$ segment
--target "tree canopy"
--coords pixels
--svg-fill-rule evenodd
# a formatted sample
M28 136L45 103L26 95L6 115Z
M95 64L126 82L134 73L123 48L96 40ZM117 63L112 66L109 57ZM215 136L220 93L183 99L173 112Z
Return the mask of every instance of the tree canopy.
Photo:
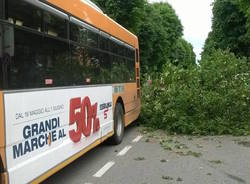
M247 0L215 0L213 8L212 32L210 32L205 44L204 50L204 54L210 54L213 49L220 49L225 50L227 49L232 52L239 56L250 56L250 46L249 48L250 41L250 33L249 28L247 21L250 21L249 6L249 1L247 4Z
M144 9L146 5L147 1L145 0L125 0L127 1L121 0L93 0L106 14L129 30L134 33L138 33L138 30L144 16Z
M157 3L151 4L144 0L94 0L103 10L107 14L116 21L135 34L139 37L142 73L160 72L164 64L171 62L177 65L182 64L186 66L195 63L195 56L192 45L190 44L182 38L183 34L183 27L180 20L176 14L174 9L167 3Z
M238 4L240 8L243 12L247 20L247 24L246 24L249 38L250 36L250 5L249 0L238 0Z
M171 56L172 58L172 63L176 65L182 65L183 67L187 67L195 64L195 61L196 57L194 52L193 51L193 46L185 40L183 38L179 38L176 43L173 47Z
M143 21L144 23L141 25L139 33L138 33L140 41L141 56L142 70L145 71L160 71L162 67L167 61L171 61L173 54L174 47L177 43L178 39L182 36L183 29L180 21L172 7L166 3L155 3L157 4L148 5L146 8L146 15Z

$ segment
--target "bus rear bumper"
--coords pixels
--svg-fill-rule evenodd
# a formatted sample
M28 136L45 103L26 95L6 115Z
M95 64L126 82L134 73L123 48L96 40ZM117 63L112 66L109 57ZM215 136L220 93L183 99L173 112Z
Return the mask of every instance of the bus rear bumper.
M3 184L8 184L8 176L7 172L3 172L5 173L1 173L0 176L0 180L1 182L0 183Z

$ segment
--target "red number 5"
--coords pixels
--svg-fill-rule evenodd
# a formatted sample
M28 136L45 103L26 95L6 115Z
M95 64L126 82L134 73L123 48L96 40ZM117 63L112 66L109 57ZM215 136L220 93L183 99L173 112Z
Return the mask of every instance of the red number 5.
M99 118L97 118L97 109L98 105L96 102L92 107L89 97L85 97L81 103L81 98L75 98L70 100L70 111L69 124L71 125L75 124L77 125L77 129L75 130L71 130L69 131L69 135L72 141L75 142L79 142L81 139L82 133L85 137L89 137L91 133L92 123L93 125L93 132L97 132L100 128L100 125ZM76 112L77 109L81 110L79 111L81 112Z
M78 109L81 108L81 98L75 98L70 100L70 118L69 125L72 125L76 123L77 127L77 128L76 132L75 130L71 130L69 131L69 135L72 141L75 142L79 142L81 138L82 128L81 117L81 113L79 112L74 112Z

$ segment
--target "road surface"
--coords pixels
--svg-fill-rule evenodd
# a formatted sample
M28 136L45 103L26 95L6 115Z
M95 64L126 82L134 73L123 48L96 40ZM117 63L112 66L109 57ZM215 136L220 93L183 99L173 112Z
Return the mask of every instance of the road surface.
M250 184L250 137L233 137L229 136L215 137L196 137L174 136L168 136L162 132L152 132L144 131L142 127L130 126L126 131L123 143L117 146L103 144L92 150L74 162L45 181L44 184L167 184L165 183L174 184L227 184Z

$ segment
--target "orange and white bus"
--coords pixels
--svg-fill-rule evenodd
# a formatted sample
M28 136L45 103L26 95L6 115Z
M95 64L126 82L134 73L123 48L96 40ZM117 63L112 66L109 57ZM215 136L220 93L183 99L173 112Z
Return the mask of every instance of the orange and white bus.
M137 37L108 17L94 4L87 0L0 0L0 168L1 184L39 183L47 178L88 151L109 138L116 144L121 143L124 133L124 128L138 118L141 105L140 97L139 58L139 49Z

